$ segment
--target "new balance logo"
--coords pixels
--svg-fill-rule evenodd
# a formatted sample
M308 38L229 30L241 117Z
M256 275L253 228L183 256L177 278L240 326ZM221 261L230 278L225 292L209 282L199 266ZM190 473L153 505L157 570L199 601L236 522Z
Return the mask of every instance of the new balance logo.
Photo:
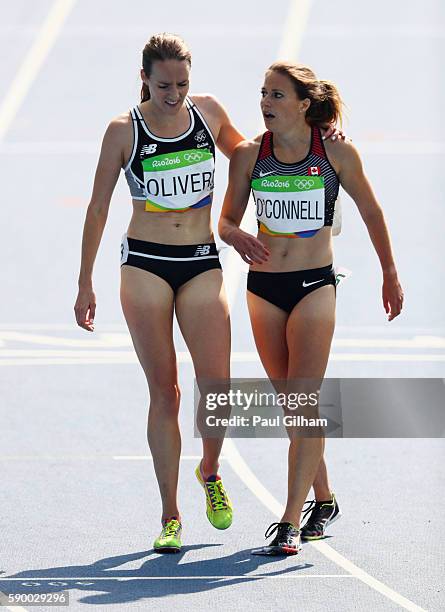
M151 144L149 145L144 145L141 149L140 153L140 157L141 157L155 153L157 149L157 144Z
M210 251L210 245L202 245L198 246L194 254L194 257L201 256L209 255Z

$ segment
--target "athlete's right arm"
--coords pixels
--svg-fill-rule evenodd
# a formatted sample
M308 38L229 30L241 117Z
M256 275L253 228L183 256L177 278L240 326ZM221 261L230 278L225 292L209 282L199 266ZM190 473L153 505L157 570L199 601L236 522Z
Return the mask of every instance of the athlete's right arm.
M268 259L269 252L262 242L250 234L242 230L240 226L250 195L250 178L258 151L258 147L251 141L244 141L237 145L230 160L228 186L226 192L219 222L218 229L221 239L234 247L246 263L262 263Z
M86 215L83 232L80 270L78 283L79 287L77 298L74 308L77 324L88 331L94 331L94 319L96 307L96 300L92 283L92 273L95 260L106 222L112 194L124 161L125 138L129 136L124 118L120 117L112 121L106 130L103 140L99 159L95 175L93 191Z

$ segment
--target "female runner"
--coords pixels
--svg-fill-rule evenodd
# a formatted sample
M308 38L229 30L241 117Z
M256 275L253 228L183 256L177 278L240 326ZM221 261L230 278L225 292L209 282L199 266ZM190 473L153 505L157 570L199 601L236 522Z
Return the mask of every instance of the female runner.
M210 95L188 95L191 56L183 40L171 34L153 35L143 50L141 104L110 122L105 134L84 227L79 287L75 310L78 326L93 332L96 303L92 282L93 266L106 222L111 197L121 169L125 171L133 203L133 214L121 247L121 303L138 358L147 377L150 399L147 435L162 500L162 532L153 544L157 552L178 552L181 547L181 517L177 501L177 489L181 442L178 420L180 397L172 327L174 309L182 333L193 360L196 378L229 379L230 323L220 264L211 227L210 213L214 182L215 145L229 157L243 137L234 127L220 103ZM207 517L214 527L225 530L232 523L232 506L218 472L222 439L203 438L203 458L196 470L196 475L206 494Z
M307 391L307 381L321 381L326 370L335 323L335 280L331 234L335 203L340 183L354 200L365 223L382 268L383 278L382 299L390 321L402 311L403 293L398 278L383 212L364 173L360 156L351 142L339 140L335 145L320 137L320 126L341 119L341 100L335 84L318 80L313 71L305 66L277 61L267 71L262 91L261 107L267 131L253 140L240 143L231 158L227 191L219 225L220 237L236 249L244 261L250 264L247 286L248 307L256 345L264 368L272 381L285 381L287 392ZM289 427L288 484L287 503L281 521L270 526L265 537L275 535L270 545L254 552L261 554L296 554L300 549L300 539L318 539L324 536L326 527L340 516L338 505L329 485L326 467L323 457L324 439L322 431L304 437L296 427ZM256 238L239 228L252 189L259 231ZM301 510L312 485L316 498L309 506L310 517L300 532Z

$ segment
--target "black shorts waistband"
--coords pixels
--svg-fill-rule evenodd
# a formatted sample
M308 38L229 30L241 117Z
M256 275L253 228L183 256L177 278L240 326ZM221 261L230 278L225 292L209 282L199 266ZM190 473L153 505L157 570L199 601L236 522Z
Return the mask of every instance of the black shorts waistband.
M218 252L215 243L201 243L190 245L173 245L144 241L128 237L125 235L122 240L125 251L130 255L151 256L149 257L164 260L181 260L186 261L208 259L218 259Z
M283 272L278 272L256 271L249 270L249 275L274 275L279 278L284 280L287 277L297 280L301 277L303 279L312 280L312 277L318 277L327 275L334 272L333 264L327 266L319 268L302 270Z

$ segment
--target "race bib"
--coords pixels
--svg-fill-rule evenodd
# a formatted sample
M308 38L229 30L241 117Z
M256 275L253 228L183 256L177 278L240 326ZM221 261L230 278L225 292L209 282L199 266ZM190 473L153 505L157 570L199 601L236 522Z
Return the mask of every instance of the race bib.
M290 234L319 229L324 226L325 216L325 201L324 176L287 176L270 175L252 180L252 189L256 207L256 216L258 220L270 233L281 234Z
M148 158L142 161L145 191L147 197L145 210L151 212L184 211L190 208L197 208L211 203L211 196L214 186L214 159L212 153L206 149L191 149L174 153L169 153Z

